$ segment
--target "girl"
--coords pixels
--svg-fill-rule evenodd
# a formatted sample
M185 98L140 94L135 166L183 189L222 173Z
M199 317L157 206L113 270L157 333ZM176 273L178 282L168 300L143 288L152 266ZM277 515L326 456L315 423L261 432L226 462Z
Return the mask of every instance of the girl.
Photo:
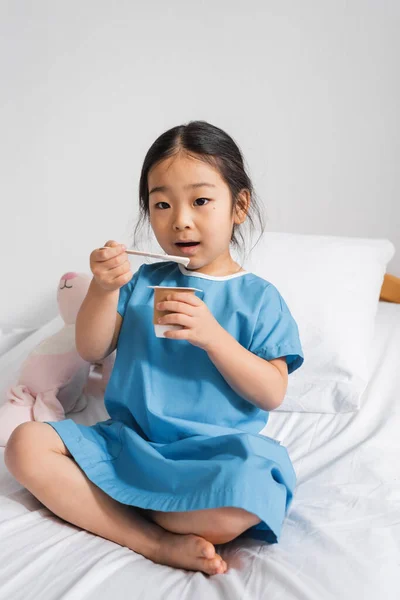
M82 528L127 547L157 562L209 574L224 573L228 567L213 545L226 543L242 534L276 543L295 485L295 473L285 448L278 442L259 434L266 424L269 411L279 406L286 392L287 376L304 362L297 326L283 298L272 284L242 268L230 255L230 242L237 243L238 228L257 211L250 181L245 171L240 150L229 135L206 122L193 122L168 130L155 141L145 158L140 181L141 222L147 216L157 240L166 253L191 257L188 269L171 261L144 265L133 275L124 246L113 241L92 252L90 260L93 279L76 321L76 347L83 358L94 363L117 349L116 361L105 395L105 405L110 418L91 427L76 424L72 419L49 423L31 422L19 426L10 438L5 454L6 465L17 480L58 516ZM153 323L153 285L191 287L203 290L195 294L173 292L157 308L171 312L159 321L170 328L162 339L155 337Z

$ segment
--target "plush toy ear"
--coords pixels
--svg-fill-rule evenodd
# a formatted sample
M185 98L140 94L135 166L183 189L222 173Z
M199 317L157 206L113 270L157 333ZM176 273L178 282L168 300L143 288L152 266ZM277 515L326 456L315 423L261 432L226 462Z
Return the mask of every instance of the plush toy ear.
M58 288L57 299L60 313L64 321L67 325L71 325L75 323L78 312L90 285L91 277L84 273L68 272L61 277Z

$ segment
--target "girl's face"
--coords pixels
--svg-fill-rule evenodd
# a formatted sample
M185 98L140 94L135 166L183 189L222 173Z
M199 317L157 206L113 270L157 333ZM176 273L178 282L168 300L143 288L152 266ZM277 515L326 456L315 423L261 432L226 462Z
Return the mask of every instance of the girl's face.
M189 269L217 276L237 271L237 266L230 255L229 248L233 225L244 221L243 214L232 213L232 201L229 188L216 169L204 162L181 152L156 164L149 172L148 177L150 223L159 244L166 253L190 258ZM196 245L184 246L181 242L197 242Z

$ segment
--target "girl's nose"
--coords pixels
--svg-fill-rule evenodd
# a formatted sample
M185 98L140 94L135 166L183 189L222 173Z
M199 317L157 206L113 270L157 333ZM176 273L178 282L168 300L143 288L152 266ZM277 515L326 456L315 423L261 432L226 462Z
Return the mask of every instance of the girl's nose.
M185 211L180 210L182 211L178 212L174 215L173 222L173 226L174 230L180 230L191 226L192 222L190 215Z
M182 225L175 223L173 227L175 228L173 229L177 231L182 230L186 228L190 226L188 225Z

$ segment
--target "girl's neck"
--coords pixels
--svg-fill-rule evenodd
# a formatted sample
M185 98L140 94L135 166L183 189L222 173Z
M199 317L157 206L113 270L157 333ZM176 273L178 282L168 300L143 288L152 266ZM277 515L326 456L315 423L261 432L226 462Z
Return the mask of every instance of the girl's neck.
M239 264L235 262L229 254L222 256L218 257L210 263L201 266L197 268L196 267L192 268L189 264L187 270L204 274L216 277L220 277L232 275L244 270Z

